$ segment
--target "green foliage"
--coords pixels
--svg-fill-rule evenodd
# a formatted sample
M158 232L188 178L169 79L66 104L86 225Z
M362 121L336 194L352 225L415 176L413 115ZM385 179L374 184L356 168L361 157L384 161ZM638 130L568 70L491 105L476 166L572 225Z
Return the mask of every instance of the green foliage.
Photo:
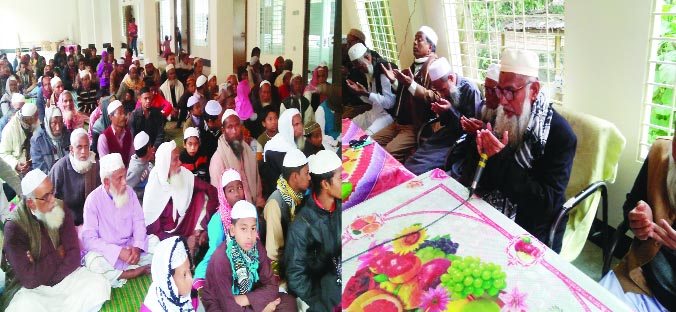
M650 124L669 128L673 128L673 121L676 120L676 116L671 116L671 109L674 105L673 100L674 91L673 87L656 87L653 88L652 103L664 106L664 108L658 107L652 107L650 114ZM656 64L655 67L654 79L656 83L672 86L676 83L676 65L670 64ZM662 41L658 43L657 52L657 60L668 62L676 62L676 42L668 41ZM672 38L676 37L676 16L665 15L660 18L660 32L659 37ZM675 0L664 0L665 4L661 7L661 12L668 13L676 13L676 5L674 5ZM649 131L648 143L652 143L657 136L669 135L667 131L651 128Z

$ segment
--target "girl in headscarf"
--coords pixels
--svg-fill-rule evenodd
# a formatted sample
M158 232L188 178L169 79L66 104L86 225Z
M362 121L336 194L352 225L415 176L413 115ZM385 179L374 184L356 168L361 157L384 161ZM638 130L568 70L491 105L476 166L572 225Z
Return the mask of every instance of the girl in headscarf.
M245 199L245 196L241 177L237 170L230 168L223 173L220 186L218 189L218 196L219 204L218 211L212 217L208 225L209 248L203 259L195 269L195 277L193 283L193 288L197 290L204 286L204 281L206 277L207 266L214 252L222 242L226 240L225 230L228 229L231 223L231 214L232 206L237 202Z
M73 97L71 92L67 91L61 93L58 100L57 105L63 115L63 121L66 129L71 131L75 129L84 127L84 118L74 107L74 102Z
M202 298L206 311L297 311L295 299L288 294L279 292L279 286L273 275L272 268L264 246L257 238L258 234L257 214L256 207L244 200L239 200L233 207L231 213L232 222L227 228L229 238L215 250L207 269L206 280L202 293Z
M246 81L244 82L236 83L236 93L237 95L235 99L236 108L235 110L242 120L246 120L251 118L254 113L254 111L248 95L251 91L248 83ZM229 78L229 80L232 85L232 79Z
M185 241L176 236L167 238L159 243L156 248L151 267L151 272L153 281L149 288L148 292L140 310L142 312L148 312L193 311L197 309L198 302L196 298L191 299L191 295L192 275L190 271L192 263Z
M303 96L308 99L312 106L314 111L316 111L319 104L325 101L327 97L324 93L324 91L328 84L327 82L328 74L328 67L326 63L322 61L313 71L311 80L304 90Z
M68 155L70 143L70 131L65 129L62 119L62 112L58 107L54 106L45 109L44 128L31 138L30 150L33 169L41 169L45 174L49 173L53 165L61 158Z

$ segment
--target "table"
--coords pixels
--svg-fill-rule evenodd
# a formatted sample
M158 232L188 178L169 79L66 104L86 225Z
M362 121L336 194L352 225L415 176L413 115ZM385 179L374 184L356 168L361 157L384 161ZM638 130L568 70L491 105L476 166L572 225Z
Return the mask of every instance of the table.
M466 202L467 190L440 170L433 170L366 201L342 213L343 283L343 307L351 311L398 311L416 309L431 311L534 311L630 311L626 305L587 276L481 199L475 197ZM427 228L424 227L456 207L460 207ZM388 242L396 237L404 238ZM367 253L356 255L371 248Z
M377 195L415 177L414 175L395 159L381 146L376 141L360 149L354 149L349 146L350 140L359 139L366 133L349 119L342 119L342 143L343 181L352 183L353 187L352 193L343 201L342 206L343 210L347 210L369 198Z

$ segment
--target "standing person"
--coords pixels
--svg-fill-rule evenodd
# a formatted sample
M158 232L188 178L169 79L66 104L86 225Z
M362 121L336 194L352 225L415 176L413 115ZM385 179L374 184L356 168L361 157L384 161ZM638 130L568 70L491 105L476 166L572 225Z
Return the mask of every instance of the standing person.
M112 84L111 79L111 75L113 72L113 64L109 60L108 55L105 50L102 54L102 61L98 64L97 71L97 76L99 80L99 84L101 92L101 96L106 96L110 95L111 85Z
M130 49L134 50L136 54L137 57L138 55L137 43L138 33L138 27L136 23L135 22L135 18L133 17L132 16L131 21L128 25L127 29L128 35L128 40L130 44Z
M165 35L164 41L162 45L163 47L163 52L162 57L165 58L169 55L168 54L172 52L171 49L171 37Z

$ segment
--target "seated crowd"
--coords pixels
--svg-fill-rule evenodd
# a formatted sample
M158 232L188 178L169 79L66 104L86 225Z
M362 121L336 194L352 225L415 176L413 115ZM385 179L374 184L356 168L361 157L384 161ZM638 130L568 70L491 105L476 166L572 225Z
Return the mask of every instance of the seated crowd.
M343 117L349 118L381 145L406 168L417 176L438 167L466 186L540 240L547 243L550 229L563 204L578 141L569 124L552 106L542 91L538 80L539 56L531 51L507 48L502 51L501 63L488 66L482 94L475 83L455 72L447 59L435 54L439 36L429 26L422 26L415 35L413 46L414 63L408 68L401 70L364 45L365 35L355 28L348 33L343 62L344 79L342 83L345 108ZM659 139L653 144L633 187L624 204L624 216L635 236L629 251L620 264L601 280L601 284L638 311L672 311L676 309L676 271L674 253L676 249L676 231L674 227L676 204L676 191L672 187L676 177L676 137ZM567 221L563 220L556 230L552 250L561 251L563 234ZM472 184L479 158L487 159L479 185ZM439 123L425 140L417 141L429 120Z
M7 183L0 190L0 217L4 226L3 267L8 280L0 304L6 311L65 310L97 311L110 298L111 288L122 288L128 280L145 275L153 277L141 311L194 310L201 304L208 311L243 309L247 311L331 311L340 306L341 158L337 155L340 131L336 90L326 81L330 70L324 62L315 68L308 86L300 74L293 74L293 61L278 56L274 65L260 63L260 49L254 48L249 62L219 85L217 76L204 73L203 60L181 53L180 60L170 51L165 52L166 66L163 71L148 60L142 65L128 48L120 59L110 47L99 56L94 48L81 51L80 46L66 54L64 47L47 63L34 47L27 56L18 51L14 66L0 55L0 115L0 178ZM181 133L176 144L171 132ZM169 129L173 119L178 130Z

